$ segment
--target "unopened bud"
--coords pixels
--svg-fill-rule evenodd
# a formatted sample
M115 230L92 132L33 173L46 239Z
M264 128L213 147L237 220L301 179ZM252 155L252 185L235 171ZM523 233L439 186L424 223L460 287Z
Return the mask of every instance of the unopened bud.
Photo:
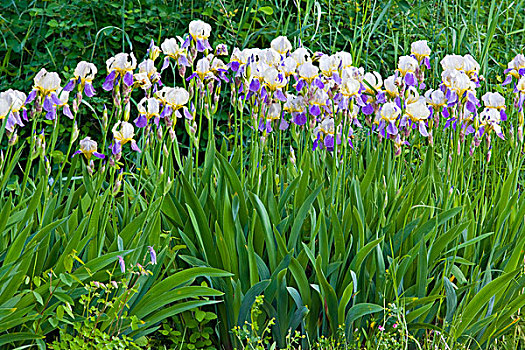
M294 150L292 146L290 146L290 160L293 165L296 165L296 158Z
M172 142L176 139L176 135L174 130L173 128L169 128L168 133Z
M71 143L75 142L77 139L79 135L79 130L76 120L73 127L73 129Z
M18 139L18 135L17 135L16 131L12 133L11 137L10 137L8 142L9 146L13 146L17 143Z
M125 105L123 120L127 122L129 120L130 112L130 102L127 102Z
M121 186L121 180L117 180L115 183L112 193L114 194L112 195L116 195L119 191Z
M108 124L109 121L108 120L108 111L106 106L104 103L103 116L103 126L106 131Z
M157 137L159 141L162 140L163 134L163 130L161 125L160 124L157 130Z
M186 66L182 65L180 65L179 68L179 74L181 77L185 77L186 70Z
M487 153L486 162L489 163L491 159L491 151L490 149Z
M72 103L72 109L74 114L76 114L77 113L79 108L78 107L78 103L76 99L74 99Z
M87 167L87 170L90 175L93 175L94 171L94 165L95 167L93 160L90 160L90 161Z
M170 157L169 156L169 154L168 150L165 143L164 145L163 143L163 153L166 158Z

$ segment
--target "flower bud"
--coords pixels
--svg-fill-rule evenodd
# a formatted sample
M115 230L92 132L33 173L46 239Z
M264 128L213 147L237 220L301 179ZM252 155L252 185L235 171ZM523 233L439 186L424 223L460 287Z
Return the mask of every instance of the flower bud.
M128 122L130 115L130 102L129 101L125 104L124 115L123 117L124 121Z
M159 141L162 140L163 136L163 130L161 125L160 124L157 130L157 137Z
M71 138L71 143L75 142L77 139L79 135L79 130L76 120L73 127L73 130Z
M90 175L93 175L94 171L94 165L95 167L93 160L90 160L90 161L87 167L87 170Z
M79 108L78 107L78 103L76 99L73 99L72 106L73 113L75 114L77 113Z
M290 146L290 160L293 165L296 165L296 158L294 150L292 146Z
M166 144L163 144L163 148L162 148L164 156L167 158L169 157L169 152L166 146Z
M79 92L77 92L76 98L78 105L77 107L81 104L82 100L82 94L79 90Z
M179 74L181 77L185 77L186 70L186 66L182 65L180 65L179 68Z
M121 180L117 180L114 185L112 193L113 193L113 195L119 194L118 193L119 191L122 183Z
M489 149L488 153L487 151L486 162L489 163L491 159L491 150Z
M169 128L168 133L172 142L176 139L176 135L174 130L173 128Z
M13 146L17 143L18 139L18 135L17 135L16 131L12 133L11 137L10 137L8 142L9 146Z
M108 111L106 106L104 103L103 114L103 126L106 131L108 124L109 121L108 118Z

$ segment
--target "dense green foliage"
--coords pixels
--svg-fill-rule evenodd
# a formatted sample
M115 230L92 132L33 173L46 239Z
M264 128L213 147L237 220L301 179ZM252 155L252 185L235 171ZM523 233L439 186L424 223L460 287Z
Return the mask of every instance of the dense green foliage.
M93 82L97 95L88 98L83 82L52 119L44 103L54 92L38 90L36 98L23 105L29 117L25 125L8 130L8 117L0 119L0 347L77 348L104 341L109 348L226 349L306 348L335 349L367 347L400 348L419 345L427 349L524 347L520 312L525 303L524 276L525 223L523 113L519 108L520 92L500 85L507 63L523 50L525 21L521 15L525 1L392 1L364 2L275 0L271 1L71 1L14 1L2 4L0 92L13 87L30 93L35 75L42 67L60 73L62 87L68 83L79 60L92 61L100 69ZM431 134L424 135L416 118L412 128L400 124L412 94L423 95L427 88L400 80L399 113L394 120L408 145L378 131L380 111L375 109L377 121L361 110L353 114L354 98L347 109L335 110L339 84L333 76L320 74L324 85L299 88L299 73L290 75L282 89L290 101L292 92L305 98L308 124L295 123L288 110L276 119L289 120L290 128L265 128L270 106L285 106L267 81L268 101L258 87L246 98L251 75L239 75L230 67L190 78L204 54L196 52L197 40L189 37L191 63L184 75L174 61L161 72L162 59L152 58L165 86L185 88L188 98L178 106L158 96L152 86L126 85L124 73L103 90L107 59L120 52L134 52L139 62L154 55L147 51L152 39L159 46L166 38L187 33L188 23L198 17L213 25L210 42L242 47L267 47L277 35L287 35L295 49L302 43L313 52L350 51L354 66L378 71L386 78L397 66L399 57L409 54L412 40L428 39L432 69L417 67L428 87L438 88L441 78L440 60L448 53L471 53L480 64L481 86L470 88L480 98L487 91L501 92L508 118L491 125L481 118L481 107L472 118L465 110L470 96L448 97L450 119L461 118L457 126L445 128L444 104L432 111L442 119L422 120ZM123 136L124 122L131 122L143 114L137 109L144 94L181 115L152 116L128 138ZM378 108L395 101L378 102L381 88L367 89L361 73L361 92ZM317 120L312 95L318 90L331 92ZM461 128L462 121L484 137L475 139ZM77 141L87 136L97 141L94 150ZM338 134L344 141L328 147L325 139ZM62 115L67 102L73 111L71 120ZM323 129L329 119L336 125L335 132ZM477 79L478 69L467 77L468 83ZM93 151L105 154L104 160L96 160Z
M287 35L296 45L300 39L313 50L334 51L343 49L352 53L356 64L384 74L393 65L411 42L421 39L429 40L437 61L444 53L473 54L482 64L482 74L496 81L501 68L525 47L525 19L521 14L525 7L525 1L492 1L486 0L468 1L432 0L350 1L276 0L272 1L250 0L237 1L225 0L142 0L124 0L116 1L92 0L49 1L23 0L19 1L4 1L0 6L0 54L2 58L0 74L0 91L9 88L28 89L31 79L41 67L64 73L70 72L80 60L92 61L99 67L104 67L106 59L118 52L134 50L138 58L144 56L150 40L184 34L188 21L199 18L214 25L213 40L226 43L231 47L249 47L266 46L277 35Z

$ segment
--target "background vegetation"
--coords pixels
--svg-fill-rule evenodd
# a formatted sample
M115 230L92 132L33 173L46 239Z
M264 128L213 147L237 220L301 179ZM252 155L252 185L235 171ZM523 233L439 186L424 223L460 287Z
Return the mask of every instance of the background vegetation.
M435 133L435 149L420 139L397 159L388 143L374 143L365 133L356 133L356 155L341 166L330 154L300 150L296 162L283 162L276 138L269 138L267 146L260 146L256 132L246 137L246 154L221 137L221 127L209 139L205 128L200 146L207 147L200 164L168 140L169 156L164 155L166 137L155 140L142 156L127 152L123 161L129 166L123 174L108 166L89 174L83 157L73 158L63 177L53 178L57 168L47 169L44 154L30 155L28 148L14 148L0 167L0 347L25 346L83 349L74 339L110 343L114 349L142 346L200 348L314 345L337 349L346 336L357 344L397 349L417 341L428 348L471 346L517 348L523 344L523 323L517 315L525 302L523 264L525 197L518 195L523 187L523 143L509 133L514 127L505 125L507 140L493 140L492 162L485 162L487 149L477 149L473 156L451 153L448 133ZM29 92L34 74L43 66L68 78L79 60L93 61L100 69L94 88L101 92L89 102L95 109L81 108L81 135L96 135L103 105L112 98L101 90L106 59L121 51L134 51L141 61L151 40L185 34L189 21L200 18L213 25L212 42L242 47L267 47L274 37L287 34L296 47L300 40L311 49L332 52L342 49L352 52L357 65L389 75L412 41L426 38L433 50L431 57L433 68L445 53L471 53L480 63L488 82L478 90L482 93L500 80L505 64L524 48L523 1L248 1L12 1L2 3L0 22L2 32L0 91L15 87ZM228 91L223 91L222 102L212 121L224 121L231 109ZM53 131L63 152L70 133ZM177 127L181 147L189 147L183 126ZM148 244L157 250L157 264L149 263ZM25 174L17 165L29 159L34 166ZM127 261L126 273L119 272L118 255ZM436 87L439 68L426 80ZM62 154L54 154L51 163L59 165ZM509 111L509 121L517 121L517 113ZM300 336L288 335L288 329L300 331ZM505 91L509 107L513 92ZM21 130L20 143L30 132ZM27 186L18 180L27 174Z
M213 24L212 41L227 43L231 47L266 47L274 37L286 34L295 45L301 40L312 50L331 52L345 49L353 54L355 64L385 74L387 68L392 66L414 40L429 40L434 65L444 53L471 54L482 64L481 73L493 81L500 79L501 69L518 53L522 52L525 44L525 17L523 13L525 1L521 0L456 0L409 1L405 0L378 1L306 0L276 0L272 1L252 0L142 0L107 1L103 0L41 1L35 0L4 0L0 6L0 55L2 59L0 70L0 91L8 88L27 89L32 77L41 67L61 73L71 71L81 59L91 61L101 68L105 66L105 59L119 52L133 50L138 57L144 57L150 40L182 35L191 20L198 18ZM498 74L490 74L493 69Z

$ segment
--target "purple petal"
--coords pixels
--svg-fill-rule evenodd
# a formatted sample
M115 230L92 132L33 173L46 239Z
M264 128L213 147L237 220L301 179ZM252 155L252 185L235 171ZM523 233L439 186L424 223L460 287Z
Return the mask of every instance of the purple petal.
M125 273L126 268L125 267L125 263L123 257L119 255L120 256L117 256L120 267L122 273Z
M124 76L123 80L124 82L128 87L132 85L133 83L133 73L128 71Z
M337 72L334 72L332 75L332 79L338 84L340 85L342 83L342 79L341 78Z
M283 118L285 117L281 118L280 124L279 126L279 130L283 131L288 129L289 125L289 123Z
M331 134L327 135L326 135L324 139L324 145L329 149L333 149L334 145L334 139L333 135L329 135Z
M53 104L57 105L61 105L62 103L60 99L59 99L55 93L53 93L49 96L51 96L51 101L52 99Z
M431 69L429 57L425 57L423 61L423 63L426 67L427 69Z
M303 89L306 84L306 81L302 79L297 83L296 90L298 92L299 92Z
M376 97L376 99L377 103L381 104L386 103L386 95L384 91L379 91Z
M54 107L52 110L47 112L45 118L46 116L46 119L50 120L54 120L56 116L56 110Z
M206 47L205 43L201 40L197 40L196 43L196 48L198 52L202 52L205 51Z
M122 146L120 142L121 141L115 141L115 142L111 147L112 153L113 155L120 154L122 151Z
M95 95L96 91L94 89L92 84L91 83L87 83L85 84L85 88L84 90L86 94L86 96L91 97L93 97Z
M32 90L28 96L25 102L25 104L32 102L36 97L37 93L37 90Z
M107 91L111 91L112 90L114 85L114 81L116 77L116 71L111 71L106 78L104 83L102 87L103 87L103 89Z
M179 66L186 66L186 67L190 66L190 64L186 56L184 55L180 55L177 61L177 62Z
M71 79L66 85L63 89L64 91L68 91L69 92L73 90L75 86L76 81L75 79Z
M54 106L52 102L50 97L48 96L46 96L44 100L43 107L44 110L48 112L51 112L53 110Z
M387 132L391 135L396 135L398 134L398 130L394 122L390 121L392 122L389 122L387 128Z
M155 251L153 248L154 247L148 246L148 251L149 249L151 262L153 265L157 264L157 259Z
M314 86L315 85L316 86L320 89L324 89L324 84L319 77L317 78L313 81Z
M300 113L296 115L294 119L294 123L297 125L302 125L306 124L307 120L306 114L304 113Z
M169 65L169 58L167 55L164 59L163 64L161 68L161 71L165 70Z
M419 124L419 131L423 137L428 137L428 132L424 121L420 121Z
M415 77L411 72L408 72L405 76L404 80L407 86L414 86L416 84Z
M283 92L279 89L277 91L276 89L274 96L279 100L283 102L286 102L286 97Z
M502 86L504 86L511 83L512 79L512 76L510 75L508 75L502 84Z
M503 109L501 110L500 111L500 118L502 121L506 121L507 120L507 116L505 110Z
M63 114L69 118L72 119L74 119L74 117L68 105L64 105L63 110Z
M229 63L229 67L232 71L237 72L239 69L240 63L237 61L233 61Z
M363 114L367 115L371 115L374 111L374 109L372 105L370 104L366 104L362 109Z
M467 110L468 110L474 114L478 113L477 112L477 110L475 104L469 100L469 101L466 102L466 106Z
M104 159L105 157L105 155L97 152L94 152L93 155L94 156L100 159Z
M442 113L443 117L445 118L449 118L450 114L447 107L444 107Z
M260 86L260 81L256 78L254 78L250 83L249 87L250 91L255 92L257 92L259 90Z
M141 151L137 144L135 140L131 140L131 146L132 150L136 151L137 152L141 153Z
M193 119L193 115L189 112L188 108L184 107L183 106L183 111L185 118L191 120Z
M139 115L134 121L135 125L139 128L142 128L146 126L148 121L145 115L141 114L143 115Z
M311 105L309 108L310 115L311 114L316 117L319 116L321 114L321 110L318 105Z

